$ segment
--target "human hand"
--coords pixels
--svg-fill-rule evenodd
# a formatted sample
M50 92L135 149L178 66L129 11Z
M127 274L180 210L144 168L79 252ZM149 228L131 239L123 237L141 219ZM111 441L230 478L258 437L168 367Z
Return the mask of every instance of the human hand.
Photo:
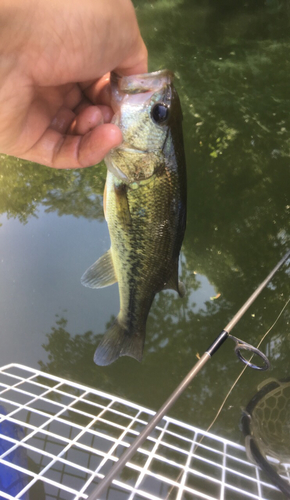
M46 0L2 0L0 6L1 31L0 36L0 152L15 156L56 168L80 168L99 163L110 149L121 143L122 135L117 126L110 123L112 116L110 101L109 72L113 70L121 75L139 74L147 71L147 50L141 37L131 0Z

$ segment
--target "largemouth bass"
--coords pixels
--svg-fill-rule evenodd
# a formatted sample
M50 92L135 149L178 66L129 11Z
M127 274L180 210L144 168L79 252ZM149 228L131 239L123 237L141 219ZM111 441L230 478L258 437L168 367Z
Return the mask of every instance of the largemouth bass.
M178 281L178 263L180 250L184 235L186 222L186 172L182 130L182 114L178 95L172 83L173 75L168 71L160 71L152 73L119 78L113 75L111 79L114 116L112 122L119 126L123 134L123 143L118 147L110 151L105 160L108 171L104 196L104 209L111 240L111 249L88 269L82 277L82 283L87 287L100 288L118 282L120 299L120 311L114 323L105 334L94 355L94 360L97 365L108 365L121 356L128 355L141 362L146 331L146 320L156 293L169 288L176 290L180 296L184 296L184 285Z

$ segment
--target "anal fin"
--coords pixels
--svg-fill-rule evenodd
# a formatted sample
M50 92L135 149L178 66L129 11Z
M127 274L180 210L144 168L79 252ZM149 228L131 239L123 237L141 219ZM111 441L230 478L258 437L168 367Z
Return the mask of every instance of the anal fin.
M84 286L92 288L101 288L109 286L118 281L116 276L112 258L111 249L110 249L91 266L86 270L81 279L81 282Z
M174 269L168 281L164 286L163 289L172 289L176 291L178 293L181 298L183 298L186 292L186 289L184 283L178 280L178 260L176 264L174 267Z

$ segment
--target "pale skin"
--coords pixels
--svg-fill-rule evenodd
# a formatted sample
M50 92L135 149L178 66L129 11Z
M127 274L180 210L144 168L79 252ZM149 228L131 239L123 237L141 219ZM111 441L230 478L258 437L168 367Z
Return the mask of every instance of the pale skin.
M147 50L141 37L131 0L1 0L0 13L0 152L15 156L55 168L81 168L99 163L109 150L122 142L122 135L118 127L110 123L113 114L110 104L109 72L114 71L121 75L129 75L147 72Z

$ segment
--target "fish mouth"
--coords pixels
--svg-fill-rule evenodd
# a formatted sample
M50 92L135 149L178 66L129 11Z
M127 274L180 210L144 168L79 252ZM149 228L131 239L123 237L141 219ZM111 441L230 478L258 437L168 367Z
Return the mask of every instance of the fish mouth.
M122 145L115 149L121 150L127 153L138 154L145 154L149 152L148 150L143 150L135 148L123 147L122 148Z
M126 94L130 94L143 93L151 91L156 91L167 85L171 83L174 77L174 73L166 69L148 73L126 76L120 76L113 72L111 74L111 84L113 88L117 87L119 91Z

